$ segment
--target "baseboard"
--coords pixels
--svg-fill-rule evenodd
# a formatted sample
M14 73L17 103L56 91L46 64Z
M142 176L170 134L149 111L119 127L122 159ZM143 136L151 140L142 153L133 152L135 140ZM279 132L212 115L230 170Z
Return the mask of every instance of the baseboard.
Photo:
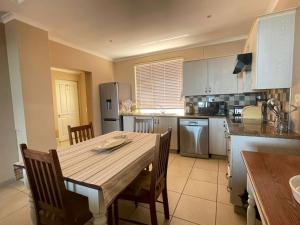
M13 178L0 182L0 187L6 186L15 182L16 182L15 178Z

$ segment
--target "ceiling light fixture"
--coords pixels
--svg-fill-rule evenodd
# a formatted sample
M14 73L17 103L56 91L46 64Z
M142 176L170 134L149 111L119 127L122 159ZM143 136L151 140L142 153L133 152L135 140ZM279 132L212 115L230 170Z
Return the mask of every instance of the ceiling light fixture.
M163 42L172 41L170 40L175 40L183 38L190 36L189 34L185 34L181 35L168 38L155 41L153 41L141 44L142 46L146 46L155 44Z

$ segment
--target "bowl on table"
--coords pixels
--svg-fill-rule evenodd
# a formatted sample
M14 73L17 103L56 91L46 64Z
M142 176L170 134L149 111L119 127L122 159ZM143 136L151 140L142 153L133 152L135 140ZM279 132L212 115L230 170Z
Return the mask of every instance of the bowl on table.
M296 201L300 204L300 175L297 175L290 178L289 183L292 190L293 195Z

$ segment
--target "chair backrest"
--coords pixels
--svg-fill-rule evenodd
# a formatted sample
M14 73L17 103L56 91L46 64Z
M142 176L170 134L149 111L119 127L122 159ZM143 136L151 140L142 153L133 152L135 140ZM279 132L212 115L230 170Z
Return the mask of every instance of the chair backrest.
M134 132L145 133L153 133L154 129L154 123L153 118L138 118L134 117Z
M157 193L157 191L160 193L162 187L158 186L163 184L162 181L166 183L167 170L168 166L168 162L170 146L171 137L172 129L170 128L169 127L168 131L161 135L159 144L159 148L156 151L154 156L154 160L152 164L153 166L152 170L151 185L151 191Z
M66 190L61 169L59 162L58 156L56 150L50 150L49 153L27 149L26 143L20 145L30 187L35 205L36 208L37 218L44 217L63 217L64 210L65 208L64 204L66 196Z
M76 144L83 141L94 138L94 132L92 123L90 123L87 125L78 126L74 127L68 126L69 139L70 145L73 145L74 143L74 139Z

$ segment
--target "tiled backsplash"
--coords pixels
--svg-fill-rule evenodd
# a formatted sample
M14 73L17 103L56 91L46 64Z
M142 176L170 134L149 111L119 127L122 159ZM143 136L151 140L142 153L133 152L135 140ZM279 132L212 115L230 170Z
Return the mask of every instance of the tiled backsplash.
M267 99L274 98L280 101L281 108L284 112L288 112L289 108L289 101L290 89L270 89L272 90L268 90L266 94L267 94ZM275 114L270 111L269 110L268 116L268 120L273 121L275 121ZM287 115L284 116L287 117Z
M272 89L267 91L267 99L271 98L275 98L280 101L281 106L282 110L287 111L288 111L289 103L289 101L290 89Z
M236 94L221 95L201 96L186 96L185 99L186 106L189 102L194 104L195 112L197 112L198 108L198 102L205 101L223 101L227 103L229 114L231 114L235 105L243 106L252 105L256 105L257 101L257 98L264 98L266 97L265 93L261 92L262 93L256 93Z
M193 103L196 113L198 110L198 102L205 101L223 101L227 103L228 109L229 114L232 114L233 108L236 105L243 106L252 105L256 105L257 103L257 99L264 99L275 98L279 100L283 110L287 111L288 110L289 100L289 89L272 89L270 90L265 91L267 92L249 93L234 94L222 95L200 96L186 96L185 98L185 102L186 106L189 103Z

